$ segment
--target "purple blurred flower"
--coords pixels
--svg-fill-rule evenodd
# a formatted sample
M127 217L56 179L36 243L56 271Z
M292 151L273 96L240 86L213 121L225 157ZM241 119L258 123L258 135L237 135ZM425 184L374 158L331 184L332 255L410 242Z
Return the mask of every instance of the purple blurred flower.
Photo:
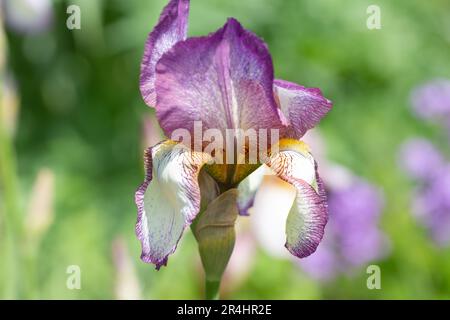
M330 216L325 237L323 241L319 246L315 254L299 262L303 269L316 279L327 280L333 278L338 274L348 272L358 267L363 266L374 260L382 258L386 251L387 245L387 239L378 226L380 217L383 207L383 198L380 191L369 183L356 177L351 184L341 189L328 191L329 212Z
M440 169L444 163L444 160L441 154L431 142L423 138L414 138L404 142L400 149L399 160L401 166L404 171L416 179L427 180L432 179Z
M434 179L424 182L417 190L413 204L414 212L419 221L423 223L429 231L432 238L438 245L443 246L450 244L450 163L442 166L438 169Z
M443 156L433 145L433 144L425 139L413 139L403 144L400 151L400 163L405 169L419 184L415 193L413 203L413 210L417 218L428 230L432 238L437 244L442 246L450 244L450 164L445 160ZM415 89L412 94L412 102L413 108L417 115L425 119L429 119L437 121L446 126L450 138L450 80L446 79L437 79Z
M439 120L443 117L450 118L450 80L446 79L435 79L413 90L411 97L412 106L417 115L422 118L427 119Z
M450 244L450 164L446 162L443 156L430 141L422 138L416 138L408 141L403 144L400 150L400 164L411 177L417 180L418 185L414 195L413 204L413 211L416 217L428 230L433 241L441 246Z
M30 34L38 33L46 30L51 25L53 18L52 4L51 0L5 0L3 1L5 16L5 21L10 28L19 33Z

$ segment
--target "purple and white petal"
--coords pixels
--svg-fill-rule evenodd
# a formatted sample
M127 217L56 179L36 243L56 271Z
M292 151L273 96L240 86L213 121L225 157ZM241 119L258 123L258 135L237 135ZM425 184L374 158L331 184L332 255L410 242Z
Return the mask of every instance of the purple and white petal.
M176 129L186 129L190 132L194 133L194 121L201 121L203 131L210 129L220 129L224 135L226 129L253 129L257 131L262 128L269 129L277 129L283 126L273 94L273 67L271 58L266 44L254 34L246 30L235 19L229 19L224 27L206 37L191 38L178 43L160 59L156 67L157 116L162 127L169 138Z
M316 168L316 164L306 145L300 141L289 139L284 139L280 141L279 152L272 154L266 164L274 171L276 175L296 188L296 196L286 221L286 248L294 255L300 258L308 256L314 252L322 239L324 233L324 229L328 218L326 198L322 182L318 176Z
M138 217L136 227L136 233L142 245L141 259L145 262L155 264L157 269L166 264L169 255L175 251L178 242L186 226L189 226L200 210L200 189L198 179L199 173L203 165L210 160L210 156L203 153L195 152L188 149L181 144L168 140L148 149L145 155L146 169L146 180L138 189L135 195L135 200L138 210Z
M171 0L163 10L157 24L149 35L145 44L144 55L141 65L140 84L140 88L142 96L147 105L151 106L155 106L156 102L155 81L155 68L157 63L162 56L178 42L187 39L189 7L189 0Z
M327 220L327 214L326 205L322 197L319 196L312 186L300 179L294 180L289 181L297 190L297 195L286 222L286 248L294 255L300 258L306 257L314 253L323 237L325 227Z
M305 134L307 130L311 129L317 125L320 121L332 108L332 102L324 97L323 96L320 89L316 88L307 88L297 84L282 80L274 80L274 88L275 96L282 112L289 122L289 129L287 135L297 139L299 139Z

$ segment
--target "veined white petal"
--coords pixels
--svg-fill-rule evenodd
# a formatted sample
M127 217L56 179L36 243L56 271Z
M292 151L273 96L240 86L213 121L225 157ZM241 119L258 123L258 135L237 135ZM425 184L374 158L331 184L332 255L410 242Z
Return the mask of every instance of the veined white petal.
M136 226L136 233L142 245L142 252L141 259L145 262L155 264L157 268L167 263L168 256L175 251L178 242L186 226L190 225L200 210L200 189L198 178L202 166L210 160L210 156L203 153L191 151L181 144L171 141L165 141L149 149L145 154L147 174L145 182L137 190L135 199L138 209L138 220Z
M294 255L301 258L310 255L315 251L323 236L324 230L327 220L327 208L325 191L322 182L317 173L317 167L307 145L300 141L291 139L282 139L279 145L279 152L275 153L267 160L267 164L275 173L280 178L295 187L296 191L295 199L286 221L286 248Z

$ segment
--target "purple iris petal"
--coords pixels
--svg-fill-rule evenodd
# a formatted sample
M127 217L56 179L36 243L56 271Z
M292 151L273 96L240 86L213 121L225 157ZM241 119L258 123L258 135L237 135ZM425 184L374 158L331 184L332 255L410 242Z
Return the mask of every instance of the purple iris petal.
M413 92L411 97L413 108L417 115L426 119L438 119L441 117L450 117L450 80L446 79L437 79L416 88Z
M436 170L439 170L442 166L444 162L442 155L434 146L430 141L422 138L415 138L407 141L401 147L399 160L402 168L409 174L416 179L427 180L432 179L436 174Z
M182 40L186 39L187 35L189 8L189 0L171 0L161 13L158 23L149 35L145 44L145 50L141 66L140 85L141 93L145 102L150 106L156 105L155 82L155 66L164 53L174 46L173 45Z
M289 135L299 139L305 134L307 130L311 129L318 124L323 117L332 109L332 102L329 100L323 97L320 89L316 88L306 88L297 84L282 80L274 80L274 92L281 109L285 117L288 119L290 131Z
M235 128L246 129L252 128L256 130L263 128L274 129L282 127L278 109L273 96L273 68L271 58L265 43L252 33L246 30L234 19L229 19L225 26L209 36L188 39L177 44L161 58L157 65L156 71L157 115L161 126L169 137L175 129L183 128L193 132L194 121L202 121L203 131L212 128L222 130Z

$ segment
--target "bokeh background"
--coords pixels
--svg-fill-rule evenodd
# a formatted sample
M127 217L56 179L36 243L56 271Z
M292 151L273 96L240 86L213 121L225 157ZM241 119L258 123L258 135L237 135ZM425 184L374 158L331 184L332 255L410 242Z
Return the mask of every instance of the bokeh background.
M300 263L268 249L253 226L252 218L241 218L235 255L223 288L223 298L249 299L450 298L450 224L450 177L435 186L429 173L436 168L426 156L436 152L443 170L438 177L449 176L450 146L450 91L448 81L450 77L450 2L446 0L358 1L303 0L192 0L189 36L204 35L219 28L231 15L267 41L273 57L276 76L311 87L320 87L326 97L334 101L334 108L315 131L310 147L321 151L332 200L330 236L310 260ZM153 112L141 99L138 82L140 62L146 37L156 22L166 0L85 0L81 1L1 0L2 13L0 35L1 101L0 116L0 298L89 299L139 298L146 299L202 299L203 277L195 241L190 231L186 232L177 251L169 260L168 266L158 271L140 261L140 245L134 234L136 215L133 192L143 180L143 149L162 139ZM81 7L81 30L69 30L66 26L67 8L71 3ZM381 7L381 30L368 30L366 8L372 4ZM366 286L368 265L378 265L381 271L381 290L369 290ZM69 290L66 285L70 265L80 266L81 289ZM418 137L423 144L414 150ZM432 193L426 200L420 195ZM416 172L426 172L426 179ZM270 229L264 236L270 240Z

